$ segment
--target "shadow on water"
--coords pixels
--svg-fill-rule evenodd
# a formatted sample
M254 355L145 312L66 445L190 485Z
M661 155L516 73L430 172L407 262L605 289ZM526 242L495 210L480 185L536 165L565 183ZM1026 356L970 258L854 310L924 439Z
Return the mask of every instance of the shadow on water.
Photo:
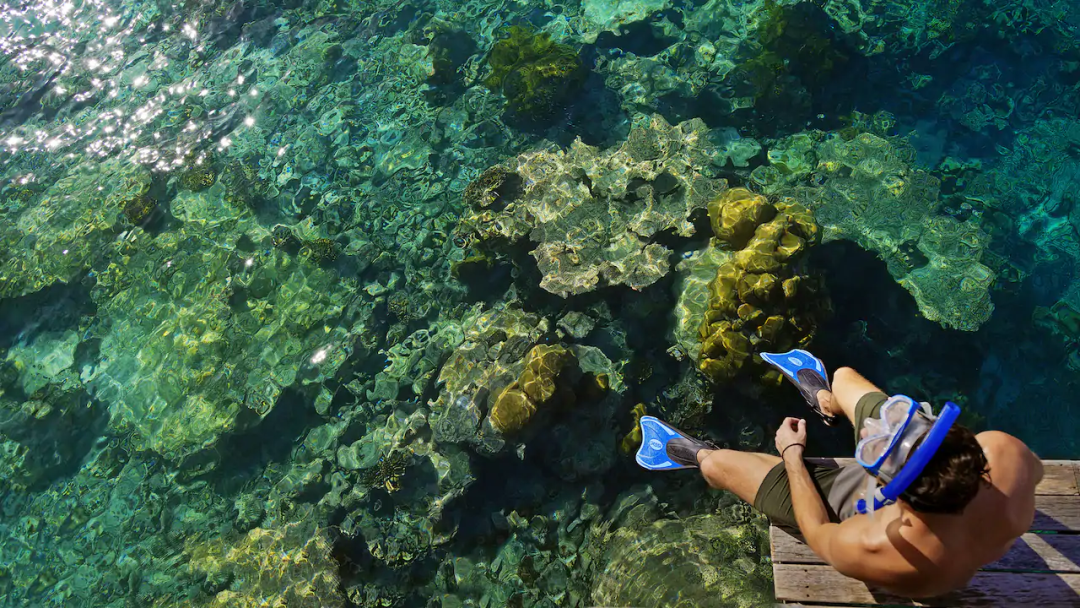
M91 300L89 286L77 277L67 283L55 283L33 293L18 297L0 300L0 348L8 348L17 344L32 344L40 335L52 332L60 332L78 328L80 319L83 315L92 316L96 313L96 306Z
M219 471L209 474L220 492L229 493L237 491L254 476L260 475L264 467L271 462L283 462L292 458L303 460L304 445L298 445L300 440L310 428L322 421L314 408L300 393L292 389L286 389L280 394L274 407L262 420L247 430L222 439L217 452L221 462L228 465L219 467ZM314 494L321 494L314 490L326 490L321 487L313 489Z
M939 408L947 399L957 402L966 413L961 421L977 431L996 428L1018 436L1044 458L1073 453L1077 420L1070 414L1073 387L1067 376L1047 376L1047 369L1061 369L1070 357L1066 342L1043 327L1032 326L1031 319L1036 306L1046 302L1053 289L1046 277L1036 271L1016 289L992 291L995 313L978 331L970 332L948 329L923 318L913 297L889 275L885 265L876 255L846 241L834 241L815 248L806 261L811 269L824 275L834 314L819 327L811 348L833 370L841 366L853 367L890 394L901 393L929 401ZM1033 419L1031 411L1041 412Z
M814 248L807 261L811 269L823 274L834 312L818 329L812 348L833 370L841 366L853 367L888 391L926 395L955 392L976 386L980 356L977 333L950 330L923 318L913 297L890 276L884 262L875 255L848 241L835 241Z
M72 388L66 380L43 379L47 372L27 352L63 352L66 337L77 331L97 310L90 296L90 279L76 277L69 283L55 283L28 295L0 300L0 394L10 401L0 411L0 436L24 449L22 470L11 474L32 490L43 489L56 480L76 473L104 431L108 418L107 409L99 401L92 399L83 387ZM70 350L75 365L85 362L95 347L91 341L82 340ZM26 350L4 352L15 347Z

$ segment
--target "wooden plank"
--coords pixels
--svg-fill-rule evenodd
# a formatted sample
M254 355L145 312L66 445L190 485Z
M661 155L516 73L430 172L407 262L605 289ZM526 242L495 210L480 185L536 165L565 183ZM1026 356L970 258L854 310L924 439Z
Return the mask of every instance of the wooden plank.
M1076 496L1080 494L1080 465L1076 461L1058 460L1043 460L1044 470L1044 477L1036 489L1036 494L1043 495ZM812 463L827 466L843 466L855 464L855 460L851 458L807 458L806 460Z
M1079 495L1075 462L1068 461L1044 461L1044 477L1036 488L1036 494L1047 495Z
M1070 534L1029 534L1023 535L1003 558L984 567L984 571L1046 571L1068 573L1080 573L1080 535ZM774 563L814 565L826 563L798 538L773 526L770 530L772 552L771 556Z
M871 590L865 584L840 574L829 566L775 564L774 569L776 597L777 601L870 604L898 604L916 606L969 606L992 607L1038 606L1042 608L1074 608L1080 604L1080 574L1007 573L1003 572L978 572L965 589L935 598L911 600L876 589Z
M1036 496L1036 514L1030 530L1035 531L1080 532L1080 501L1077 497L1055 496Z

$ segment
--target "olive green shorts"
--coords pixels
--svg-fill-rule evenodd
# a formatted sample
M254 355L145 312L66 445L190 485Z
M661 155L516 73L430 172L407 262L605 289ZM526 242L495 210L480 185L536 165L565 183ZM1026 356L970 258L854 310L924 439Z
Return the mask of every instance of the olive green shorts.
M793 533L799 533L791 498L789 481L784 464L780 462L770 470L760 485L754 501L754 508L767 516L772 524ZM806 465L816 489L824 500L831 521L839 523L842 519L839 513L849 514L854 510L846 503L853 500L860 479L865 479L857 472L853 475L845 475L842 491L833 491L836 483L845 469L856 467L862 472L858 464L844 467L817 465L808 462ZM860 440L859 431L867 417L876 416L888 397L884 393L874 392L864 395L858 402L855 411L855 441Z

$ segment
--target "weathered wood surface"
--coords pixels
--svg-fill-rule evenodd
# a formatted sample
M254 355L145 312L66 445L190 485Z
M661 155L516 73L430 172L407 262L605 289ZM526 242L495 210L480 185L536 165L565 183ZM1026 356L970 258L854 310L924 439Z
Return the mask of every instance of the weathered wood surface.
M883 604L921 606L1009 607L1024 606L1037 606L1041 608L1076 608L1080 603L1080 574L978 572L965 589L935 598L916 601L879 591L871 591L865 584L840 574L830 567L818 565L794 565L776 564L774 568L777 600L795 602L820 602L858 604Z
M1036 488L1036 495L1080 496L1080 464L1073 461L1051 460L1043 460L1044 470L1044 477L1041 483ZM815 464L835 466L843 466L855 464L855 460L851 458L807 458L806 460Z
M1034 520L1029 530L1034 531L1080 532L1080 498L1064 496L1046 496L1036 495L1036 512Z
M1022 536L1003 558L984 567L983 570L992 571L1010 570L1045 571L1080 574L1080 534L1036 534L1030 533ZM776 527L770 529L771 537L772 559L774 563L812 565L826 563L798 538Z

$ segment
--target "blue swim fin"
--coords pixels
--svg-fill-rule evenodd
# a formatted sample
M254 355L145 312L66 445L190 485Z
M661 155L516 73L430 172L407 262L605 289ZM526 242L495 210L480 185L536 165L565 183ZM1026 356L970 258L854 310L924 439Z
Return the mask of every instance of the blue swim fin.
M697 467L696 453L701 449L717 449L715 445L689 437L677 429L652 416L643 416L640 420L642 442L635 459L639 465L648 470L673 470Z
M821 390L831 390L827 371L822 361L803 349L795 349L785 353L761 353L762 359L779 370L783 375L797 387L807 402L826 424L831 426L837 423L836 416L825 414L817 400L817 393Z

